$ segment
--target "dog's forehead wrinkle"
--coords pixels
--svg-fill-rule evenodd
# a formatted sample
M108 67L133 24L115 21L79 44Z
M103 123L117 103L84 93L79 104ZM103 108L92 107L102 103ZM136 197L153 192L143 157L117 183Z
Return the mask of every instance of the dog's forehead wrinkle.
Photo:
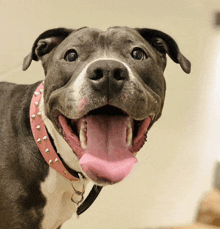
M103 32L100 30L98 29L86 28L83 30L81 30L74 34L71 34L71 35L76 37L80 40L82 41L90 39L94 40L98 38Z
M109 38L110 36L112 40L115 40L116 37L118 41L122 41L124 42L128 41L129 42L133 42L137 41L137 35L138 35L136 31L133 29L125 27L110 27L112 28L108 28L110 29L106 31L106 34Z
M107 47L114 43L117 43L121 45L125 45L128 43L133 43L137 41L137 36L135 35L133 30L129 30L128 28L124 27L111 27L105 31L104 31L98 29L88 28L84 28L78 31L71 33L69 37L66 40L69 42L74 42L78 43L78 45L93 43L93 45L101 46L103 48L107 46Z

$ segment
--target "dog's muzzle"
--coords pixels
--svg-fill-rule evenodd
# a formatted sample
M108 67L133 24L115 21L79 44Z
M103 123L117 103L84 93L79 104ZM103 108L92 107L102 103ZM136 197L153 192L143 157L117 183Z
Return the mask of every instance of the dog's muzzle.
M91 108L87 108L87 112L83 115L73 119L67 117L59 111L57 115L57 126L62 129L62 133L64 138L78 157L81 167L87 176L98 184L110 183L111 184L116 183L124 179L130 172L137 161L134 153L138 152L146 140L146 134L152 119L151 115L142 120L135 120L125 111L116 106L110 104L123 94L123 90L129 80L129 71L123 63L116 60L108 59L101 59L93 62L88 66L85 72L84 78L92 91L91 96L95 94L96 98L100 98L101 102L103 97L106 101L97 107L92 102L88 103Z

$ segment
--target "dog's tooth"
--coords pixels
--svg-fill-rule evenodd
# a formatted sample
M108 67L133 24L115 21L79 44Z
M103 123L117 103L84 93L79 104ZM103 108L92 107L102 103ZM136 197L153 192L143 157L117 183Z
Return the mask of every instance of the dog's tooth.
M87 145L86 144L86 132L84 131L80 131L80 137L81 147L84 149L86 149Z
M129 128L127 134L127 146L130 146L132 142L132 130L133 129Z
M81 125L81 129L86 129L87 127L85 117L82 121Z
M80 134L79 134L81 145L82 148L85 149L86 149L87 146L86 143L87 138L86 137L87 126L85 118L82 120L82 121L80 129Z
M86 149L87 145L86 147L86 138L82 137L81 136L81 141L80 141L81 143L81 147L84 149Z
M59 133L62 134L63 134L63 131L61 127L59 127L58 130Z
M131 124L131 120L129 117L127 127L127 146L130 146L132 143L132 137L133 137Z

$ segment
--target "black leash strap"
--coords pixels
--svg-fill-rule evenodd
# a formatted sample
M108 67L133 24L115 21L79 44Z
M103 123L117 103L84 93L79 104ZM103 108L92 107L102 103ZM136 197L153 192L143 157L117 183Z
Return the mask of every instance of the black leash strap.
M95 200L99 194L103 187L102 186L94 185L92 189L87 197L83 203L78 207L77 212L76 212L78 216L88 209L92 204Z

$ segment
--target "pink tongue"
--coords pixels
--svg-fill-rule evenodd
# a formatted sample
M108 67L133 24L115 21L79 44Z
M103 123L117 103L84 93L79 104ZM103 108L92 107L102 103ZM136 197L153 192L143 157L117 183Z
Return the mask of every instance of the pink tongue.
M126 142L127 118L122 116L106 116L89 116L86 118L87 126L87 147L83 155L80 159L80 164L85 173L94 181L104 181L112 183L118 182L122 180L129 174L137 160L128 149Z

